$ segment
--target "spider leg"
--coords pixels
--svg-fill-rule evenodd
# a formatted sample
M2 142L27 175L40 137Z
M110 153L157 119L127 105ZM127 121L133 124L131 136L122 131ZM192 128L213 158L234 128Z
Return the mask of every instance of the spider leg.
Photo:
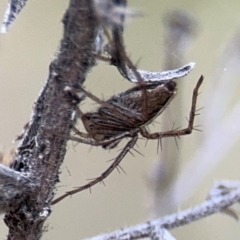
M53 135L63 139L70 140L94 146L102 146L110 144L117 142L122 139L128 137L134 137L139 131L139 129L135 129L129 132L125 132L119 135L109 139L102 140L98 140L98 141L91 138L87 138L83 137L81 138L82 135L85 134L87 135L87 133L84 133L80 132L77 130L80 134L79 133L80 137L69 136L64 135L60 134L59 133L52 130L46 129L47 132L53 134Z
M115 36L114 43L115 43L116 51L117 55L118 55L116 63L119 63L116 66L123 77L131 81L131 80L129 76L129 70L130 70L137 80L136 82L142 90L141 100L142 100L143 117L146 121L148 119L147 106L147 91L145 82L141 75L138 71L136 66L131 60L128 56L125 50L125 48L123 43L123 39L120 37L118 32L115 32L114 36ZM117 56L111 56L114 58Z
M191 134L191 133L194 128L194 125L193 127L195 116L197 99L199 87L200 87L203 81L203 76L201 76L197 83L197 84L193 92L192 100L192 104L189 116L189 120L188 125L186 128L178 130L174 130L162 132L150 133L149 133L144 126L140 127L140 132L142 136L148 139L158 139L166 137L172 137L186 135Z
M132 137L132 138L126 145L110 166L98 177L94 179L88 183L71 191L66 192L65 194L56 199L52 201L52 205L56 204L57 203L67 197L84 190L90 188L94 185L103 181L114 169L118 167L121 161L130 150L132 148L133 148L137 141L138 137L137 135L136 135Z
M89 133L80 132L75 126L72 126L72 131L77 135L83 138L90 139L91 138Z

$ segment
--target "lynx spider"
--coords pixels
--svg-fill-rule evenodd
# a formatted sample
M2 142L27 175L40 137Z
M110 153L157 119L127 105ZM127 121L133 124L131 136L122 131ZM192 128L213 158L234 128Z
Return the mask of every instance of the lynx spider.
M194 120L196 113L196 105L199 88L203 80L203 76L200 77L193 92L192 99L192 104L189 116L188 127L181 129L162 132L150 133L147 131L146 126L151 123L154 119L162 113L176 93L176 83L172 80L185 75L192 69L188 69L184 74L172 75L171 74L166 78L164 78L169 80L150 80L145 82L117 95L113 96L106 101L103 101L81 87L79 88L83 93L101 106L94 112L83 113L78 107L77 111L78 115L83 123L87 133L80 132L77 128L73 126L73 130L79 137L70 136L64 138L93 146L101 146L105 149L111 149L117 146L122 139L129 138L130 139L109 167L98 177L92 180L87 184L67 192L63 195L52 202L53 205L66 197L91 187L96 184L103 181L115 168L118 168L121 161L125 156L135 145L140 134L143 138L150 139L160 139L166 137L177 137L190 134L194 128ZM172 71L180 72L193 67L189 65L187 65L182 68ZM147 99L145 109L143 101ZM142 113L144 109L148 110L146 114ZM145 99L142 93L146 94ZM170 73L170 71L162 73Z

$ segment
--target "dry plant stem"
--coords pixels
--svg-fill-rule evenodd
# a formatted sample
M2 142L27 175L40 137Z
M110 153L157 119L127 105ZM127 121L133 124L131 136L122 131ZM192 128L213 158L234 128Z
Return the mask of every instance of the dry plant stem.
M27 1L28 0L9 0L8 3L7 10L5 11L4 20L2 24L1 31L2 33L6 33L9 29L10 25L14 22L16 18L19 13L24 7Z
M72 96L67 95L64 89L67 85L74 89L78 87L85 79L87 73L95 63L95 58L93 55L93 48L97 30L97 24L93 14L92 1L86 0L71 0L63 20L64 26L64 35L60 45L59 53L51 64L48 79L35 105L30 123L23 134L23 138L18 148L16 157L12 165L13 168L29 178L33 187L24 194L18 196L18 199L14 199L9 203L4 220L9 229L8 239L25 240L41 239L43 225L51 211L51 201L54 195L54 189L55 185L58 181L59 168L66 152L66 139L60 139L45 132L46 129L53 129L63 135L69 135L72 122L72 116L76 109L78 101Z
M84 240L128 240L145 238L151 236L154 229L160 229L158 228L168 229L168 230L188 224L206 217L216 213L218 213L232 205L240 201L240 185L237 186L239 187L234 190L230 190L227 194L213 197L213 198L207 200L201 204L193 208L190 208L186 210L170 215L151 221L128 228L119 230L114 232L103 235L101 235L91 238Z

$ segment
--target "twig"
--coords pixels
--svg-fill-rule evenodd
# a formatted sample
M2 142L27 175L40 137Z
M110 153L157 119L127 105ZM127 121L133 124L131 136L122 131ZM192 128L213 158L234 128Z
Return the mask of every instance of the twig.
M64 31L58 54L50 66L48 79L35 104L31 119L29 123L24 130L21 141L16 152L16 156L12 164L12 168L20 174L27 177L31 183L29 191L23 191L18 195L18 199L11 199L6 209L5 222L9 228L8 239L15 239L19 240L26 239L40 239L44 222L51 213L51 201L54 195L54 191L55 185L58 181L59 170L66 152L66 139L60 139L50 134L46 134L46 129L55 130L61 134L69 136L71 127L75 118L73 118L77 105L82 98L77 95L67 93L64 89L68 87L75 89L84 82L88 72L95 64L95 57L93 53L94 43L96 36L98 27L93 10L93 1L85 0L71 0L63 20L64 26Z
M9 29L10 25L14 22L17 16L24 7L27 1L28 0L9 0L7 8L6 12L5 10L4 20L2 24L1 31L2 33L6 33Z
M224 194L220 194L213 197L207 200L201 204L193 208L190 208L186 210L158 219L141 224L128 228L123 229L110 233L102 235L87 239L85 240L127 240L138 239L146 237L151 236L153 229L157 229L161 228L169 230L178 227L188 224L206 217L216 213L218 213L235 203L240 202L240 184L239 181L236 185L234 182L235 190L230 189Z

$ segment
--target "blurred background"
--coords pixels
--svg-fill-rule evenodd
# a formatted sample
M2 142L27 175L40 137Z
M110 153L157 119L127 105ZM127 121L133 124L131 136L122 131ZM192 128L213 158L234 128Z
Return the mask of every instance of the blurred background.
M189 62L196 62L196 68L185 78L178 80L178 94L165 112L150 127L151 131L169 130L173 127L185 127L191 104L192 91L201 74L205 78L198 101L198 108L202 108L196 120L196 124L203 132L195 131L191 135L182 137L176 141L172 139L163 140L162 149L157 150L158 141L139 140L137 149L143 156L133 151L134 156L128 153L121 165L125 172L120 174L115 170L105 181L106 186L100 185L93 187L91 192L85 191L64 200L53 207L53 211L47 222L47 230L42 239L81 239L136 224L193 206L204 201L214 182L221 180L239 180L240 174L239 148L240 144L240 129L239 125L240 113L240 19L239 14L240 2L232 0L192 1L188 0L164 1L131 0L128 5L134 10L142 12L144 16L128 20L125 29L125 39L127 51L134 62L138 62L138 68L154 71L161 71L182 66ZM12 143L29 119L33 105L48 75L48 66L57 51L62 33L62 25L61 20L69 1L60 0L44 1L30 0L7 34L0 34L0 151L7 152L18 145ZM89 179L99 176L110 164L106 161L115 158L126 142L124 140L119 148L109 151L72 142L67 146L69 150L61 170L61 182L57 188L57 196L75 187L83 185ZM240 234L239 222L223 214L217 214L170 232L178 239L207 239L229 240L238 239ZM104 63L100 63L91 72L85 84L86 88L99 97L106 99L112 95L123 91L133 86L119 75L116 69ZM83 111L93 110L97 105L87 100L81 107ZM8 1L0 1L0 14L3 18ZM3 237L8 233L3 221L0 225L0 236ZM239 214L239 206L235 211Z

